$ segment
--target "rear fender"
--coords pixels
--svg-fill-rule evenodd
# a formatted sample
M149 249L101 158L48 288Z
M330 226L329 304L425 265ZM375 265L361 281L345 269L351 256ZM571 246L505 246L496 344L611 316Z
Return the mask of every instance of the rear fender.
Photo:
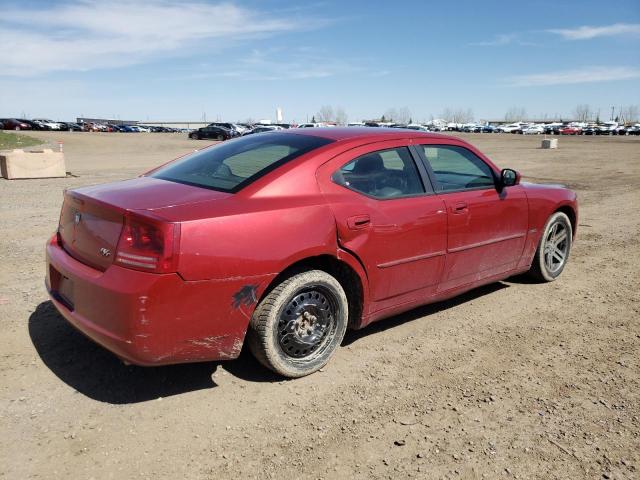
M369 323L367 320L369 316L370 298L369 280L365 269L359 258L353 254L339 247L336 252L338 259L346 264L355 271L359 278L362 288L362 313L359 319L353 319L353 322L350 326L351 328L358 329L363 327Z

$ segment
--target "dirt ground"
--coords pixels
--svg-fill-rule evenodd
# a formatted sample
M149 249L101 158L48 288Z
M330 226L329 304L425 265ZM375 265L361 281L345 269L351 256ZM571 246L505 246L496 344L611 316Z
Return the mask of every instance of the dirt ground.
M520 277L481 288L454 300L421 308L348 334L341 349L323 371L302 379L284 382L263 368L245 350L237 361L146 369L125 365L69 327L48 302L44 286L44 244L56 227L64 188L125 179L207 143L188 140L185 134L119 134L34 132L34 136L53 142L64 141L68 169L74 177L0 182L0 478L156 479L273 478L283 479L474 478L638 478L640 474L640 139L636 137L561 137L559 150L539 150L541 137L474 133L464 136L502 166L519 169L527 181L565 183L578 191L581 207L577 241L564 274L553 284L534 284Z

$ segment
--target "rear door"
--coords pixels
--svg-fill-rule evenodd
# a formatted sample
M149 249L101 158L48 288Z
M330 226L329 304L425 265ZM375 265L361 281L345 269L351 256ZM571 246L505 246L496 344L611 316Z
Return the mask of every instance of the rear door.
M403 302L402 296L410 293L427 296L435 290L443 269L446 246L446 212L443 200L434 193L423 166L417 163L414 154L405 141L398 140L377 143L357 148L340 155L320 168L318 172L319 184L335 215L340 247L354 253L363 262L369 276L370 290L375 310Z
M528 203L522 185L503 188L500 192L496 189L497 172L477 154L462 146L425 144L416 146L433 180L436 193L445 203L448 222L447 254L445 270L438 291L444 291L476 282L485 278L511 270L515 267L522 254L528 226Z

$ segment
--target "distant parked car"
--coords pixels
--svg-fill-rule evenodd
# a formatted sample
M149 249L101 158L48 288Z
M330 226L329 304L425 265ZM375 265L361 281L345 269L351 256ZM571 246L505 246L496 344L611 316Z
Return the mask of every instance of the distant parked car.
M60 130L61 128L61 124L52 120L48 119L33 119L33 120L41 123L46 125L52 130Z
M204 139L209 139L221 141L228 140L235 137L240 135L236 132L230 130L220 126L209 125L209 126L198 129L189 134L190 138L199 140Z
M618 127L618 123L614 121L607 121L609 122L604 122L598 126L597 134L602 135L613 135Z
M61 130L72 131L81 131L84 129L79 124L72 122L60 122Z
M500 133L515 133L522 132L522 124L520 123L515 123L511 124L501 125L496 128L496 131Z
M484 125L483 127L482 125L480 132L483 133L494 133L496 132L496 128L494 126L490 125Z
M39 122L33 120L23 119L15 119L20 122L28 124L31 128L32 130L36 130L41 131L51 130L48 126Z
M405 127L405 128L413 130L428 132L429 130L429 129L422 125L418 124L410 124Z
M85 125L84 123L84 128L86 131L97 132L104 132L108 131L108 127L106 125L98 123L86 123Z
M560 134L560 130L565 127L565 125L559 124L548 124L550 125L545 125L544 129L544 133L547 134L551 134L556 135Z
M259 133L270 132L279 130L274 126L266 125L258 125L252 129L248 130L241 135L244 136Z
M238 135L235 136L239 136L247 130L246 128L237 124L235 124L227 122L213 122L208 125L211 126L222 127L233 132L236 132Z
M542 126L538 125L534 125L523 129L522 132L523 134L528 135L533 134L537 135L542 134L544 133L544 129Z
M567 126L563 128L558 132L562 135L580 135L582 131L582 129L578 127L568 126Z
M10 118L12 119L4 119L2 123L3 129L8 130L31 130L32 126L25 122L16 119Z

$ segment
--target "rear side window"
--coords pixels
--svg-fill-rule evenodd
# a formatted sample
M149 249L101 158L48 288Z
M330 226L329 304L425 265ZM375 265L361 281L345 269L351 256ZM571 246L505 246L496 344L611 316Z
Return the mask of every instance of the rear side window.
M313 136L270 132L265 134L257 134L226 142L190 155L169 164L152 173L151 177L227 192L235 192L277 167L302 155L329 143L334 140Z
M406 147L397 148L370 153L359 157L346 164L331 176L334 182L352 190L380 199L394 198L422 194L425 190L418 171L412 157Z
M424 155L434 174L436 182L436 190L441 192L494 187L494 179L492 170L484 161L465 148L451 145L421 145Z

